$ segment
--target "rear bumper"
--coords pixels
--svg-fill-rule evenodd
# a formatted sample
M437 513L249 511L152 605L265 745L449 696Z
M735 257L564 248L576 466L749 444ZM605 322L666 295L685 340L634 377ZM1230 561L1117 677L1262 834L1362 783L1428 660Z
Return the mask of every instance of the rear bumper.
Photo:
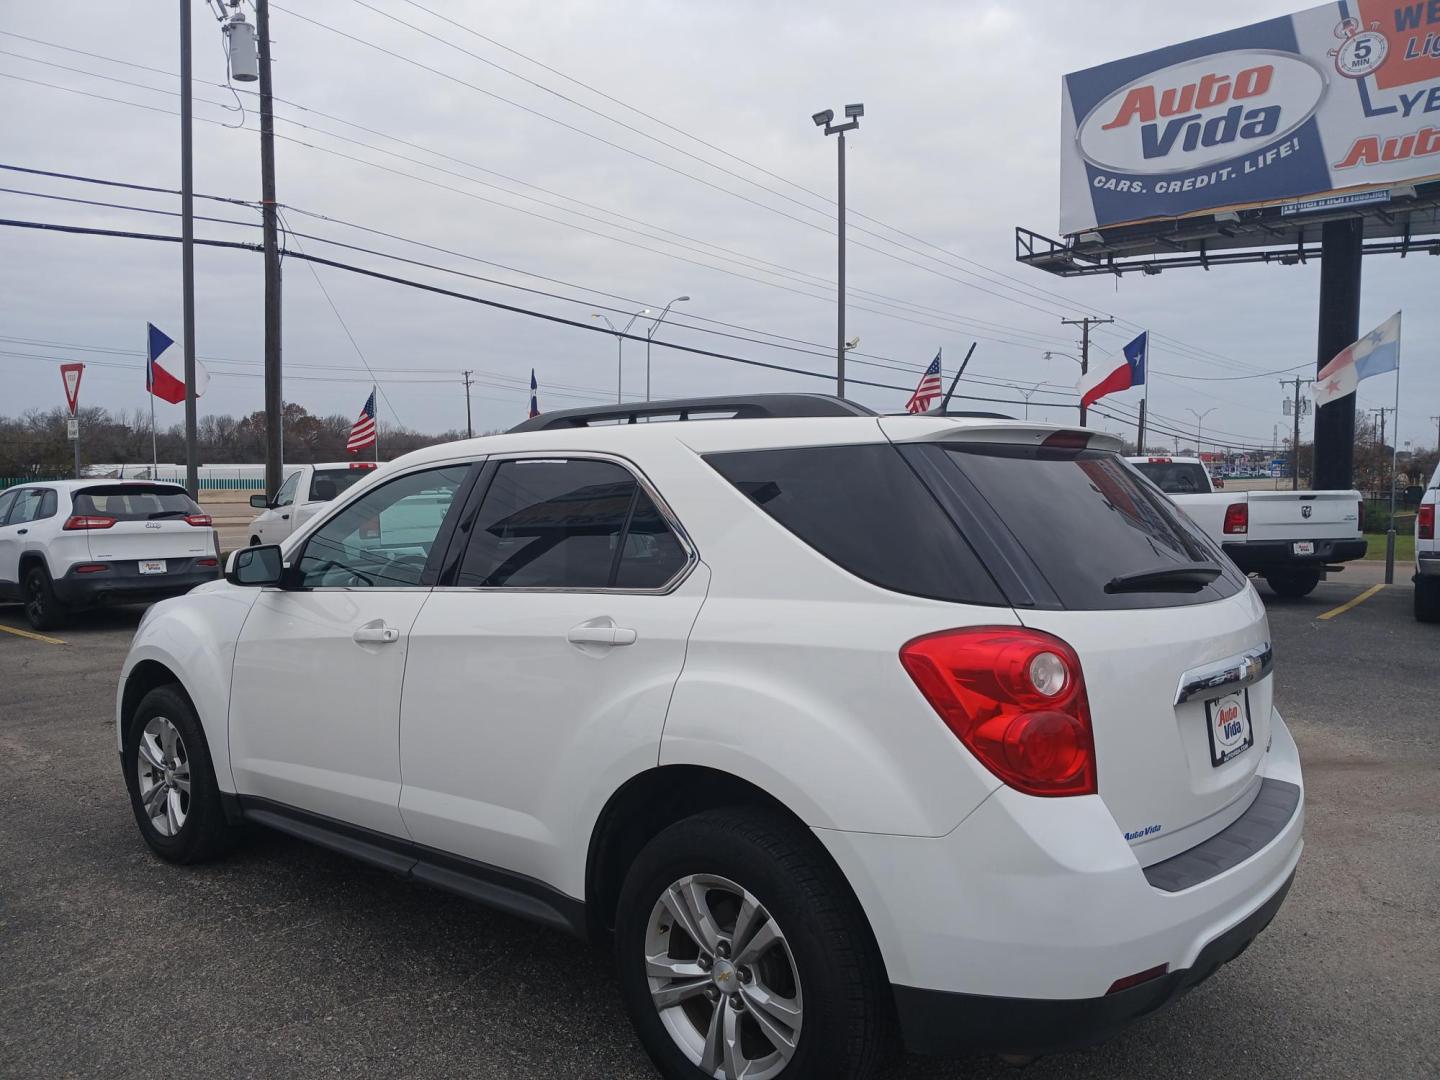
M1281 906L1303 850L1303 782L1293 739L1278 714L1271 713L1272 742L1258 775L1296 789L1292 813L1252 845L1247 857L1217 861L1214 876L1152 880L1099 796L1041 800L1001 787L948 836L933 838L884 836L815 830L857 892L885 960L907 1046L922 1053L971 1049L1025 1054L1100 1041L1126 1022L1164 1005L1244 949ZM1117 981L1164 966L1165 974L1126 990L1108 993Z
M221 574L218 566L202 567L197 565L204 556L185 559L166 558L167 572L163 574L141 575L136 560L107 562L109 569L102 572L81 574L72 570L53 581L54 594L64 605L75 607L99 606L111 603L135 603L150 602L183 594L200 584L217 579Z
M1263 572L1270 569L1296 568L1319 569L1328 563L1349 561L1364 558L1368 548L1368 541L1362 538L1339 540L1313 540L1314 550L1311 555L1295 555L1293 541L1263 541L1223 544L1223 550L1241 570L1248 572Z

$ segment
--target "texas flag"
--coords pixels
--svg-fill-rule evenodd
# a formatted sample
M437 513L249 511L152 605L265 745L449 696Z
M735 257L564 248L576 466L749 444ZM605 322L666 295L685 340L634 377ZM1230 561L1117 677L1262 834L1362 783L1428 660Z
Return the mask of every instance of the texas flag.
M1148 331L1144 331L1125 346L1121 357L1116 360L1099 364L1082 377L1076 387L1081 395L1081 407L1088 407L1103 396L1145 384L1146 378L1146 369L1148 361Z
M1397 312L1378 327L1342 351L1320 370L1311 388L1317 407L1356 392L1359 381L1372 376L1398 370L1400 349L1401 313Z
M182 403L185 399L185 390L183 358L174 353L165 363L175 365L180 374L175 374L160 362L160 356L174 344L173 340L153 325L147 323L147 364L146 387L149 392L172 404ZM197 358L195 365L196 382L195 396L200 398L208 384L208 372Z

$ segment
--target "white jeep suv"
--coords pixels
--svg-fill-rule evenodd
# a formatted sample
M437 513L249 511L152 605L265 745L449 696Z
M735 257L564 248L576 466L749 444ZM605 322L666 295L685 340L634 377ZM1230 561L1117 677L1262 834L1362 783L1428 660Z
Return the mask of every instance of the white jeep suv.
M664 1077L872 1077L896 1032L912 1050L1030 1053L1091 1042L1168 1002L1240 953L1280 908L1302 851L1303 788L1296 746L1272 703L1271 649L1264 607L1243 575L1098 433L990 418L882 415L820 395L764 395L549 413L504 434L422 449L374 471L285 542L232 554L225 580L155 606L140 626L118 683L116 735L141 835L165 859L191 863L220 853L244 822L265 825L582 937L614 940L619 990L645 1048Z

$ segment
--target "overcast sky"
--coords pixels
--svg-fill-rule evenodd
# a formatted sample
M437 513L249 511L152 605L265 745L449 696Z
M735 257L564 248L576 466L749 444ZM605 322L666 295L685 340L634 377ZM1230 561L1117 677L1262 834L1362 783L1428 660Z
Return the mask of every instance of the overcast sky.
M1112 355L1143 326L1165 337L1152 343L1151 414L1192 432L1198 411L1213 439L1267 443L1287 429L1278 377L1229 378L1314 362L1319 266L1238 268L1065 281L1013 262L1013 226L1056 231L1061 74L1294 9L1268 0L1181 5L1119 0L1026 6L973 3L602 3L580 0L535 4L419 0L493 41L444 22L405 0L287 0L273 7L279 196L292 231L369 247L489 279L482 281L299 239L300 249L593 325L688 294L656 339L833 374L835 141L812 126L810 113L863 101L867 115L849 141L849 333L860 336L850 375L907 389L852 387L852 397L879 409L897 409L938 347L949 372L978 337L971 373L982 379L1073 388L1078 366L1044 350L1078 351L1062 316L1111 313L1125 321L1098 334L1096 350ZM292 260L285 263L285 397L319 413L357 413L372 382L354 346L378 375L381 419L428 431L464 426L460 369L473 368L476 430L509 426L524 415L532 366L544 409L615 399L616 342L609 337ZM0 94L5 164L169 188L179 186L175 4L8 4L0 30L0 73ZM0 286L0 415L62 404L58 360L87 361L81 403L147 409L140 352L147 320L181 339L178 245L4 229ZM197 348L214 376L200 411L239 414L262 408L262 278L258 254L197 248ZM1361 330L1404 308L1406 369L1399 440L1434 446L1440 403L1438 259L1366 259ZM196 192L259 200L255 98L227 91L218 24L194 3ZM826 391L825 381L656 348L653 354L653 396L784 389ZM176 218L0 193L0 217L177 234ZM175 211L176 197L6 172L0 186ZM644 397L644 345L625 344L625 397ZM1391 404L1395 383L1388 375L1361 385L1360 408ZM201 221L197 236L258 240L258 228ZM196 213L257 223L254 208L199 201ZM1029 415L1063 421L1075 411L1040 407L1042 386ZM1017 400L1016 390L975 382L970 392ZM144 105L145 109L38 85L37 81ZM180 422L182 408L159 403L160 424ZM394 234L380 237L302 211ZM498 282L559 294L575 302L524 292ZM771 343L718 337L701 326ZM1169 373L1231 380L1181 382Z

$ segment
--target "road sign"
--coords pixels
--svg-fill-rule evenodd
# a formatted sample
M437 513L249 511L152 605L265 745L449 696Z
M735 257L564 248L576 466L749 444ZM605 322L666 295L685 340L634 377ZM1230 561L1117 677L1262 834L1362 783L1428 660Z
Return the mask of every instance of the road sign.
M67 437L72 441L78 441L79 437L79 423L77 418L72 417L67 419L66 423L67 427Z
M84 367L83 363L74 362L62 364L60 368L67 402L72 418L77 411L79 389ZM71 438L77 437L72 434Z

